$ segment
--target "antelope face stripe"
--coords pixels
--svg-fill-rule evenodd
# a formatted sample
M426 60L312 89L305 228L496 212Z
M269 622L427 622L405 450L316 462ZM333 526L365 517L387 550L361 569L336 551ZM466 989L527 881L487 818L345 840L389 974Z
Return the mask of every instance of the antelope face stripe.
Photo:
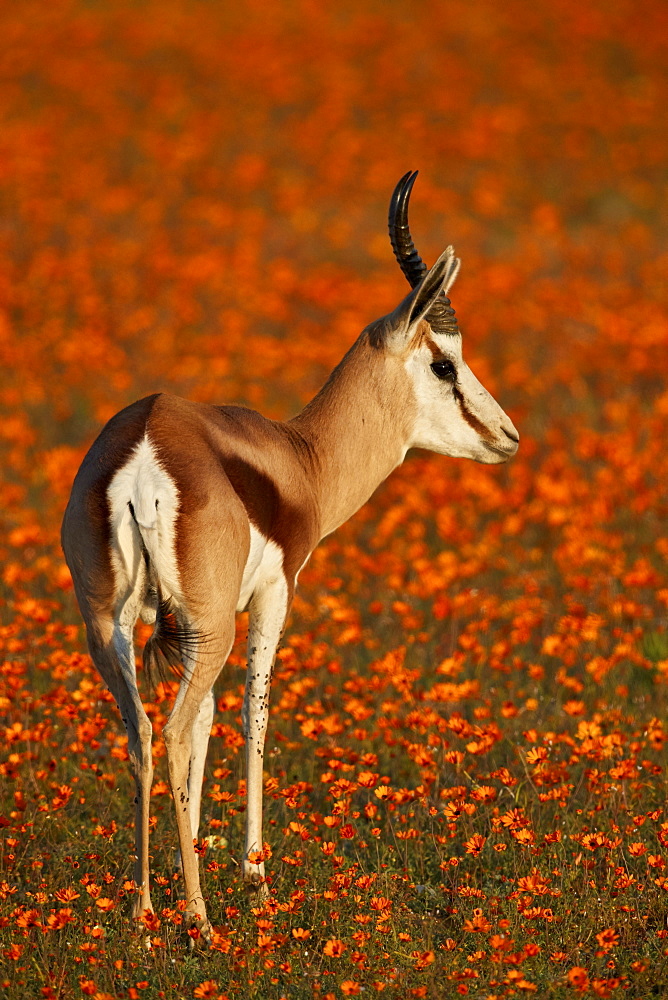
M518 435L511 421L498 404L479 382L463 359L461 335L437 335L430 330L406 357L405 367L413 386L418 412L411 445L457 457L466 457L488 464L506 461L517 449Z

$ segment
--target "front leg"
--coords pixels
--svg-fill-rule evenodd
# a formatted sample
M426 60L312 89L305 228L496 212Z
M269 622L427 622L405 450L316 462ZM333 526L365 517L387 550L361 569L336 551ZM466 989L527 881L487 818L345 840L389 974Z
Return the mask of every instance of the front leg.
M246 836L243 866L244 882L262 899L268 895L265 879L264 863L250 860L248 856L263 850L262 819L263 766L265 740L268 722L271 675L277 647L283 630L291 596L285 577L281 574L275 578L262 584L256 589L249 607L248 665L244 701L242 712L244 737L246 742L247 810Z

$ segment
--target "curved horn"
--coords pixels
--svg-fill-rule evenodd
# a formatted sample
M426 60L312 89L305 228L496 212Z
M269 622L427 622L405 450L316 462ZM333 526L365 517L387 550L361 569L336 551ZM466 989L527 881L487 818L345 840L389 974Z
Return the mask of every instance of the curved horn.
M410 195L418 173L409 171L400 180L395 188L390 203L388 221L390 240L395 257L400 266L402 271L412 287L417 285L428 269L415 248L410 233L408 222L408 206Z
M409 171L399 181L393 193L389 208L388 225L391 245L396 258L411 287L415 287L423 277L428 269L413 244L408 223L408 206L412 189L419 171ZM425 317L430 324L435 333L458 334L459 330L454 310L448 297L444 294L437 301Z

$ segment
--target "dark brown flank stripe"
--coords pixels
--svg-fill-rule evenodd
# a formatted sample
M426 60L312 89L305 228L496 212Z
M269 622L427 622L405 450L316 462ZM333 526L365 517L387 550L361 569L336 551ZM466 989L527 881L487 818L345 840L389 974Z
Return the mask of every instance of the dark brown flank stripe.
M246 529L238 515L242 512L260 533L280 547L284 555L284 573L290 584L317 541L317 517L303 451L303 442L288 425L268 420L251 410L233 406L217 407L162 395L158 400L147 429L161 465L168 471L180 496L188 499L180 508L175 528L176 554L185 594L190 590L189 574L194 563L198 574L202 540L209 552L220 543L217 539L230 517L237 523L236 531L243 537ZM233 560L239 556L233 546L226 558ZM246 558L238 569L240 581Z

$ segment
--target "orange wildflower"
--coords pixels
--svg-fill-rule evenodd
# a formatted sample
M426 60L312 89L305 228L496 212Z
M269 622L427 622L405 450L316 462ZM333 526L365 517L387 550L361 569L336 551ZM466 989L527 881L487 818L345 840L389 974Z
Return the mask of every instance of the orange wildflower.
M476 857L480 854L486 842L486 838L478 834L474 834L470 839L465 842L465 852Z
M476 908L473 912L473 917L470 921L468 919L464 921L463 929L467 932L472 933L486 933L491 928L492 924L484 915L482 909Z
M54 892L54 897L59 901L64 903L73 901L81 896L73 887L69 886Z
M108 897L98 897L95 901L95 905L103 912L109 912L116 908L116 902Z
M323 947L323 953L329 957L340 957L346 949L345 944L339 939L328 939Z
M435 955L433 951L429 950L424 952L414 951L411 954L416 969L421 970L426 968L435 961Z
M193 997L197 998L197 1000L207 1000L207 998L213 998L218 996L218 985L216 981L212 979L210 979L203 982L193 989Z
M585 969L579 966L574 966L567 972L567 978L570 985L580 992L586 992L589 986L589 978Z
M609 928L595 935L600 947L607 951L616 946L619 942L619 934L613 928Z

